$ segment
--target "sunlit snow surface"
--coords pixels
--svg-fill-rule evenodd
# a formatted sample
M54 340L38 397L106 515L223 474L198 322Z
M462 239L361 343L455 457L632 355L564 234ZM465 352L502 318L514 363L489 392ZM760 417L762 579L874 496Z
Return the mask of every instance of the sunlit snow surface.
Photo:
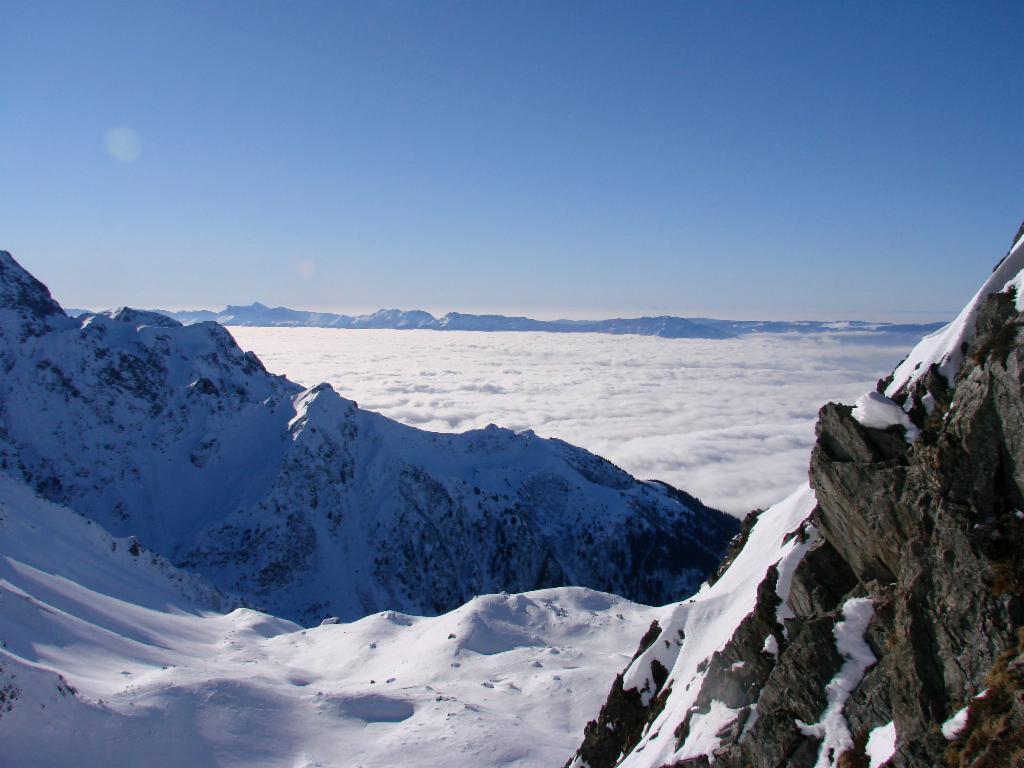
M751 335L729 340L670 339L593 334L499 333L230 327L241 348L255 351L270 370L309 386L325 380L362 406L411 425L439 431L461 431L493 423L515 429L532 428L544 437L559 437L606 457L638 477L662 479L700 497L703 501L738 514L776 502L804 480L817 410L827 401L851 402L895 366L918 338L862 333Z
M480 597L444 616L423 618L388 612L309 629L254 611L207 612L227 600L144 550L132 553L129 540L115 540L84 518L34 497L28 489L0 475L0 766L123 766L368 767L397 766L559 765L574 749L585 722L598 710L617 671L624 667L644 629L667 612L578 587Z

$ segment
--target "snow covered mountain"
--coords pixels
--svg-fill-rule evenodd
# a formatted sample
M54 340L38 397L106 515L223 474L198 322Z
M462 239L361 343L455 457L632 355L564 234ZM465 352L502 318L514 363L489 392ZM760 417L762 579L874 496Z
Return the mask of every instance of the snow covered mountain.
M247 306L229 306L219 312L207 310L188 310L182 311L152 310L186 324L211 321L230 326L281 327L320 327L354 329L406 329L450 331L585 333L625 334L678 338L725 339L751 333L820 333L832 331L859 332L869 336L918 337L942 327L942 323L920 324L871 323L862 321L823 322L819 321L744 321L665 316L595 320L537 320L532 318L491 314L485 315L450 312L439 318L421 310L382 309L371 314L355 316L297 310L281 307L272 308L257 302ZM68 309L71 316L91 314L88 310Z
M115 539L88 519L40 499L22 484L0 475L0 765L22 768L74 765L80 768L214 766L387 766L408 764L411 749L420 765L476 766L482 764L546 765L564 756L589 713L598 706L615 668L625 663L632 639L664 611L577 587L478 597L449 614L429 619L388 611L349 624L333 623L311 629L231 604L231 599L128 539Z
M160 314L129 309L71 319L51 298L48 291L4 252L0 256L0 470L31 485L42 496L88 516L118 536L134 535L145 547L241 596L248 604L306 624L330 615L351 619L385 609L432 614L452 609L479 594L573 584L656 604L693 592L716 565L737 521L664 484L640 482L601 458L559 441L493 427L457 435L422 432L361 409L325 384L308 389L266 372L254 354L241 352L225 328L213 322L184 326Z
M1024 227L1011 250L953 324L923 339L896 371L852 407L828 403L820 412L808 486L744 523L741 539L717 576L692 597L676 605L643 636L638 653L614 683L599 716L588 724L571 768L747 767L768 768L928 768L942 764L975 768L1024 765L1024 457Z

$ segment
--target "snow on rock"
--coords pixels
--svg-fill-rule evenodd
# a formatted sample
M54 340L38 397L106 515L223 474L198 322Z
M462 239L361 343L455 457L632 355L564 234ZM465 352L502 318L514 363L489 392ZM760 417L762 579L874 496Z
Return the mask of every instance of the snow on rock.
M721 746L722 740L720 734L737 718L738 710L731 709L720 701L713 700L707 713L694 713L690 721L690 728L688 738L682 754L683 759L704 755L711 755Z
M865 394L856 400L852 413L853 418L866 427L883 430L893 426L899 426L904 428L907 442L914 442L920 435L920 431L911 421L908 415L899 404L882 394L873 391Z
M405 765L414 746L418 764L457 767L502 764L540 766L558 764L628 656L638 633L663 611L577 587L478 597L448 614L427 619L387 610L351 623L332 623L310 629L242 607L225 614L207 609L217 591L144 551L132 555L128 541L113 538L97 524L40 499L23 486L0 477L0 764L24 766L74 765L89 768L144 763L152 768L188 765L257 766L314 765L325 767Z
M1019 287L1024 279L1024 236L1016 242L1007 256L999 264L971 300L951 323L921 340L894 372L892 380L886 388L885 395L894 397L926 374L933 363L949 383L953 383L963 361L963 347L974 335L978 310L989 294L1006 291L1011 287ZM1016 298L1018 310L1024 307L1024 299L1018 289Z
M440 613L483 593L568 584L584 585L655 604L692 593L716 565L738 522L668 487L640 482L602 458L560 441L494 427L458 434L427 433L363 410L326 384L307 389L266 371L254 354L242 352L226 329L210 321L185 326L154 313L127 309L69 319L42 285L3 252L0 267L0 471L26 481L43 496L94 519L117 536L135 536L142 545L267 611L312 625L331 615L347 620L388 608L414 613Z
M942 724L941 731L946 740L951 741L957 739L967 726L969 715L969 705L960 709L951 717ZM988 692L988 689L984 689L975 696L975 699L984 699Z
M844 660L842 667L826 688L828 703L818 722L813 724L796 723L803 733L822 739L815 768L834 768L842 754L853 747L853 739L843 712L846 702L853 691L859 684L865 673L877 660L864 638L864 634L874 614L873 603L869 598L852 598L843 605L843 621L837 623L834 630L837 648Z
M957 738L967 725L969 712L969 706L965 706L959 710L951 717L942 724L941 729L943 735L947 740L951 741Z
M795 567L794 552L806 551L806 542L798 535L815 506L814 493L805 485L784 500L760 514L750 533L746 544L729 567L713 585L706 585L691 599L664 608L659 620L661 635L627 667L623 677L623 688L640 691L646 706L657 688L654 671L658 664L669 672L664 688L672 688L663 708L636 746L620 763L626 768L652 768L703 755L710 756L720 742L718 734L735 721L739 713L713 698L706 711L695 711L711 657L727 645L740 624L756 608L758 589L772 567ZM687 737L677 750L672 733L688 718L689 728ZM765 642L766 653L778 647ZM579 755L571 765L583 765Z
M805 527L805 534L795 547L790 548L778 562L778 576L776 586L776 593L780 600L776 612L777 622L783 626L783 632L788 634L785 624L786 620L796 616L789 604L789 598L793 577L797 567L805 555L821 538L816 528L808 523ZM772 655L777 655L778 648L776 640L775 651ZM766 638L766 649L768 643ZM773 641L774 636L770 636Z
M1014 291L1015 304L1017 311L1024 311L1024 269L1004 285L1002 292Z
M884 725L876 727L870 731L865 747L866 752L869 759L869 768L880 768L895 754L897 735L895 723L892 721Z

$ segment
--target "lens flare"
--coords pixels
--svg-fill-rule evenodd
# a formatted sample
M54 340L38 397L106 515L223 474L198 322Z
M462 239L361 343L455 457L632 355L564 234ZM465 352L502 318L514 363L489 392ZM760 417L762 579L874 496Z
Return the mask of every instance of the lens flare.
M142 153L142 144L140 136L134 129L122 126L111 130L106 134L105 144L108 154L121 163L130 163L137 159Z

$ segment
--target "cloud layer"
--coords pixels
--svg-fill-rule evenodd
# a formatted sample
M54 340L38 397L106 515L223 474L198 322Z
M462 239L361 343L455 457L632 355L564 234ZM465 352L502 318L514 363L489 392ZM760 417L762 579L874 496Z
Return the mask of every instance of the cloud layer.
M458 432L494 423L572 442L607 458L639 477L662 479L738 516L779 500L805 479L817 408L829 400L850 403L892 369L912 345L912 340L849 334L748 336L733 340L699 340L589 334L506 333L257 328L232 327L231 331L242 347L259 355L269 369L308 386L325 380L362 407L424 429Z

